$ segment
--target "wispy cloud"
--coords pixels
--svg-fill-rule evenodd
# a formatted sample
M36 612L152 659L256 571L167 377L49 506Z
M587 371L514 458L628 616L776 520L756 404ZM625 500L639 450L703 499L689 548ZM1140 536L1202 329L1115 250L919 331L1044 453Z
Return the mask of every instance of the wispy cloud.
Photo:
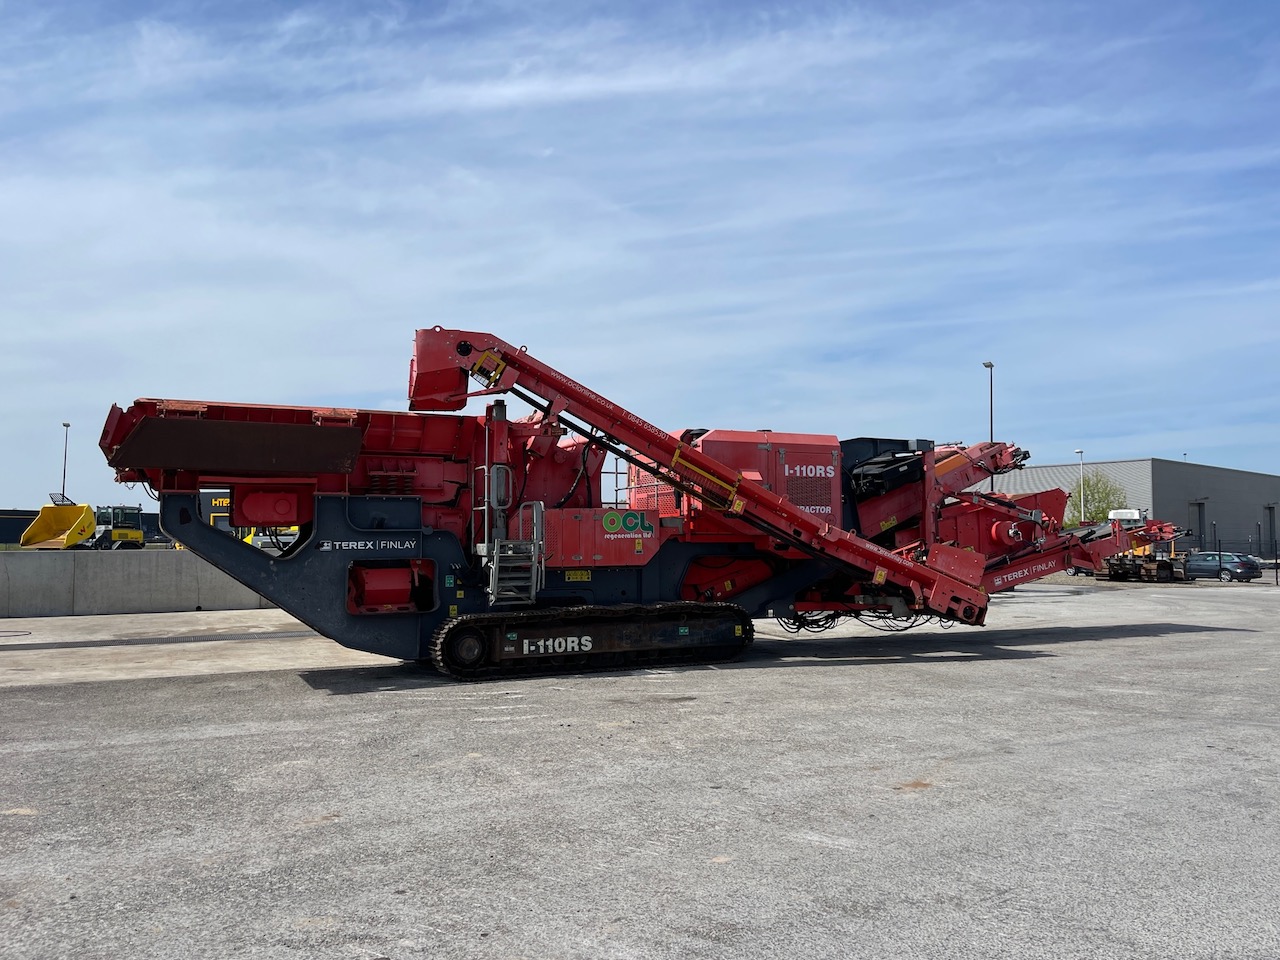
M1099 456L1182 456L1275 472L1280 457L1255 438L1280 424L1280 406L1264 374L1280 360L1273 320L1280 297L1280 133L1274 122L1275 24L1262 7L1141 4L1106 10L984 2L904 13L895 5L440 4L197 5L178 2L132 5L127 15L80 3L0 8L0 368L9 409L0 440L25 465L0 482L0 505L38 502L60 464L60 421L76 422L71 474L84 498L111 498L110 476L91 444L108 403L154 394L301 403L374 403L402 394L413 327L437 324L495 330L659 422L962 439L986 434L985 358L997 361L997 430L1051 462L1083 444ZM1153 376L1172 390L1203 383L1240 383L1246 396L1193 417L1145 385Z

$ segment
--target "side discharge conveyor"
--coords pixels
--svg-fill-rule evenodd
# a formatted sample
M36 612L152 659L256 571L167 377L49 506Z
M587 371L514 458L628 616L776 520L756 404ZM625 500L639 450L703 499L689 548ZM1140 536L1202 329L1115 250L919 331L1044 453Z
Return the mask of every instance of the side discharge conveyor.
M402 659L429 661L450 676L468 678L730 659L751 644L753 618L775 617L791 629L822 629L850 616L905 625L933 617L976 625L983 623L990 593L1072 566L1098 567L1106 556L1128 549L1145 534L1118 527L1089 541L1062 531L1063 491L1014 496L964 492L980 480L1021 467L1026 452L1003 443L938 447L929 442L749 431L663 431L493 335L436 328L417 331L407 412L142 399L109 413L100 444L119 481L146 483L160 498L161 528L174 539L319 632L352 648ZM225 490L231 527L298 527L299 537L275 556L210 525L201 510L201 492ZM627 464L627 487L606 500L601 483L607 460ZM504 394L520 399L533 413L511 420ZM458 413L476 395L490 398L483 415Z

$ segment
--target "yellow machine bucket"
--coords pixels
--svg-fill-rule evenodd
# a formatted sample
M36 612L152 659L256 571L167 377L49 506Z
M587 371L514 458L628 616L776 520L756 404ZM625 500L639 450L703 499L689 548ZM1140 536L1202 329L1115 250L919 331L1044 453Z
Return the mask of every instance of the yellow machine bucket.
M69 548L93 536L96 526L94 510L89 504L66 506L44 505L35 519L21 536L20 545L24 547L59 548Z

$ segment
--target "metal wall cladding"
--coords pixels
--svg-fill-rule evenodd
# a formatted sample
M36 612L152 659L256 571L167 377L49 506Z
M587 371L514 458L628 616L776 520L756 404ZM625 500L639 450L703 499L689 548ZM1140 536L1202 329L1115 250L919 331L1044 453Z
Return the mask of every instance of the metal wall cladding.
M1273 538L1279 537L1280 503L1280 476L1195 463L1152 458L1146 459L1083 462L1086 474L1098 470L1124 488L1128 507L1147 510L1151 518L1172 522L1191 530L1191 535L1178 541L1179 549L1209 549L1215 538L1232 543L1231 549L1252 552L1251 543L1269 551ZM1058 487L1067 491L1078 485L1080 466L1078 461L1041 466L1031 466L995 478L998 492L1023 493ZM1068 523L1078 505L1070 502L1067 507ZM985 489L987 481L969 489Z

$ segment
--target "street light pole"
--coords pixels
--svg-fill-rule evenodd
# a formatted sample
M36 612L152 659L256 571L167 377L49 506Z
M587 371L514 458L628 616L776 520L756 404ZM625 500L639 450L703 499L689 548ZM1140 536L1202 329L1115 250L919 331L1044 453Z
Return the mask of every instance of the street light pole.
M983 366L989 371L989 442L994 444L994 362L990 361L984 361ZM990 489L993 493L995 489L995 474L992 470L990 482Z
M64 453L62 474L61 495L65 501L66 476L67 466L67 453L69 437L69 428L71 424L65 421L61 423L64 428Z
M1079 486L1080 502L1080 523L1083 527L1085 523L1085 500L1084 477L1083 449L1077 448L1074 452L1080 456L1080 482Z

